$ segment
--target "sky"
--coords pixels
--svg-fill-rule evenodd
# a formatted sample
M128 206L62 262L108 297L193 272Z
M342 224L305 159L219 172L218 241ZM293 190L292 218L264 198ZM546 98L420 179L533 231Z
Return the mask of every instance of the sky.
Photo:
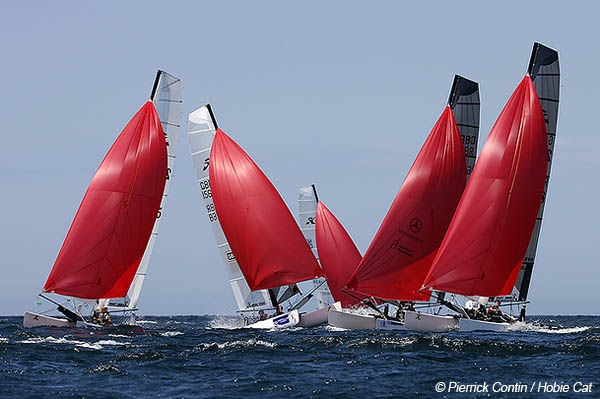
M600 276L598 249L600 142L597 126L599 81L595 76L600 60L596 2L571 4L548 0L525 2L376 2L342 1L320 2L111 1L86 4L79 2L2 2L0 6L0 38L4 96L0 96L3 143L0 160L2 227L0 231L0 315L18 315L27 310L41 310L35 303L91 178L117 134L149 96L157 68L182 78L184 103L178 153L167 206L139 305L141 314L234 314L235 306L196 183L185 130L188 113L210 101L221 127L251 155L277 188L295 214L298 187L315 183L321 200L338 216L364 254L423 142L444 108L455 72L479 82L482 107L479 151L502 107L526 71L534 40L559 50L561 66L561 101L552 175L530 293L528 314L598 314L596 289Z

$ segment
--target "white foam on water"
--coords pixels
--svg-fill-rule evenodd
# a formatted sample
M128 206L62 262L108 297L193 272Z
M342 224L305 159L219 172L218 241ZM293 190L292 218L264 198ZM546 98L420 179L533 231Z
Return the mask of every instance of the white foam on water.
M532 323L521 322L517 322L507 327L507 331L524 331L545 333L552 334L572 334L584 332L592 328L593 327L588 326L566 327L562 327L542 326L538 324Z
M130 337L126 335L116 334L108 334L109 337L120 338L130 338Z
M160 333L161 336L167 337L171 337L181 335L185 333L178 331L168 331L166 332Z
M328 325L324 327L326 328L325 329L329 331L336 332L348 331L350 330L346 329L329 325Z
M17 342L23 344L41 344L45 343L58 344L72 344L77 347L99 350L103 348L103 345L110 345L117 346L130 344L130 342L120 342L113 340L102 340L92 343L76 340L72 340L64 338L55 338L50 336L45 338L39 337L31 338Z
M139 325L148 324L157 324L157 322L156 321L148 320L136 320L132 323L135 325L141 324Z
M213 342L211 343L202 343L196 347L203 350L208 349L215 348L222 349L231 348L235 348L256 347L261 346L271 348L277 347L276 343L261 340L253 339L248 340L244 341L236 340L238 341L229 341L222 343Z
M225 329L232 330L244 328L243 322L240 318L236 317L215 316L208 324L208 329Z
M9 340L8 338L0 337L0 343L4 342L8 342Z

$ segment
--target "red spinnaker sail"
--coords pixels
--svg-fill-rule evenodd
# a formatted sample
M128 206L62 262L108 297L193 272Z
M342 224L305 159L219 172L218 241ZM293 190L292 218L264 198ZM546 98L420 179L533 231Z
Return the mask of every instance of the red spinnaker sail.
M321 276L322 272L316 260L291 213L273 185L248 155L228 136L219 128L212 143L209 171L212 194L216 211L222 228L240 268L251 290L267 289L295 283Z
M512 94L490 133L446 235L425 282L425 287L464 295L497 296L510 292L517 274L515 270L521 263L528 246L542 197L548 157L547 150L547 136L543 113L535 89L528 74Z
M343 307L349 307L359 302L365 296L359 295L351 296L341 291L350 277L352 272L360 262L362 258L360 253L349 235L339 221L323 203L319 202L317 206L315 231L316 237L317 248L322 269L327 279L327 283L334 299L341 302Z
M148 100L135 115L120 134L98 168L83 199L54 265L44 286L44 291L86 299L115 298L125 296L134 277L147 245L159 210L167 174L167 155L165 137L153 103Z
M436 123L423 146L371 244L348 284L348 289L364 294L391 300L423 300L428 298L427 293L419 293L420 289L450 222L465 186L466 178L466 167L465 152L460 134L451 108L447 106Z

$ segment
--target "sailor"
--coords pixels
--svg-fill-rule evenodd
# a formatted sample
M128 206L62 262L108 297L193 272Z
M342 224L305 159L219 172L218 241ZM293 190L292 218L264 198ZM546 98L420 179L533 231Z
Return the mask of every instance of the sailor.
M92 317L92 323L97 324L101 326L112 326L113 324L107 307L104 307L100 309L94 309Z
M284 313L282 305L278 305L275 315L280 315Z
M264 320L268 318L268 316L264 310L260 309L258 313L259 313L259 318L262 320Z
M501 303L500 300L496 300L493 305L488 308L488 315L492 318L502 318L502 312L500 308Z

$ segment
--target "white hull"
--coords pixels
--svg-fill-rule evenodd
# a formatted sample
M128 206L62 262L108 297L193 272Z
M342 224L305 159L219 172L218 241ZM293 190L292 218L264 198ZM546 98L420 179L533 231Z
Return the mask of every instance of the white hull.
M506 331L511 324L506 322L494 322L461 318L460 321L460 331L497 331Z
M446 332L458 329L458 325L459 323L457 319L451 316L446 316L429 314L411 311L405 311L405 326L408 330L424 332Z
M406 328L403 322L398 321L394 320L388 320L377 318L376 320L376 324L375 329L378 330L406 330Z
M342 310L330 309L328 313L328 324L334 327L352 330L363 330L368 329L372 330L376 329L376 318L372 315L352 313L347 310Z
M23 322L23 326L26 328L37 327L41 326L64 327L74 327L76 324L64 318L60 318L48 316L36 313L30 312L25 312Z
M298 310L294 310L290 312L267 319L258 321L247 327L259 329L287 328L296 326L300 320L300 316Z
M330 309L342 310L340 302L336 302L332 305L308 313L304 313L300 315L300 321L297 326L306 328L310 327L314 327L319 325L328 323L328 313Z

